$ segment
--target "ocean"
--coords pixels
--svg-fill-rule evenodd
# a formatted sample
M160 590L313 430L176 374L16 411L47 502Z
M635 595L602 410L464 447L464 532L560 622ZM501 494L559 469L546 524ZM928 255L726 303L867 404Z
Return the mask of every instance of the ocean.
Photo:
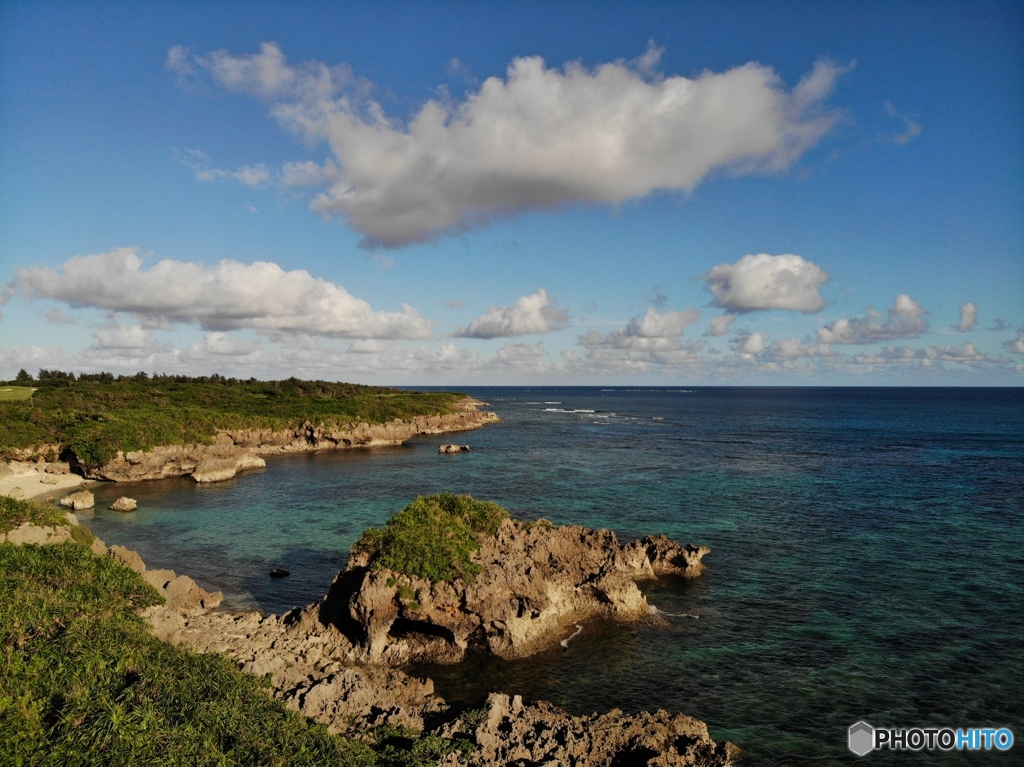
M266 469L210 486L183 479L96 488L96 517L83 519L101 539L139 550L150 567L171 567L225 593L227 606L278 613L322 598L352 542L417 496L447 490L497 501L518 517L614 529L622 541L653 532L712 547L705 574L694 580L671 579L643 586L660 615L638 625L587 624L568 645L516 663L479 657L458 666L419 668L448 700L475 701L490 690L550 701L575 713L665 708L706 720L713 736L737 742L757 765L827 765L860 762L847 748L847 727L861 719L879 727L1009 727L1020 741L1008 752L872 753L865 764L1024 764L1024 463L1024 390L960 388L483 387L464 390L490 404L504 422L471 432L418 438L401 447L270 458ZM122 493L140 501L136 514L121 514L105 508ZM470 454L438 455L438 444L469 443ZM270 580L274 566L290 570L290 578Z

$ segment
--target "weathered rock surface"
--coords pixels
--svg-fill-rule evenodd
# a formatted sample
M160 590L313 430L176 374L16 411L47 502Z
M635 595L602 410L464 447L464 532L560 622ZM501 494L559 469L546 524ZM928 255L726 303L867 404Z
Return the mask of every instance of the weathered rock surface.
M469 445L448 444L439 446L439 453L445 454L448 453L466 453L471 452Z
M8 496L15 499L20 499L25 497L25 493L24 489L19 486L15 486L9 491Z
M65 507L70 508L76 511L86 510L94 508L95 503L94 494L84 489L70 494L60 500L60 504Z
M6 533L0 533L0 543L6 542L17 545L33 544L38 545L46 545L64 542L72 539L69 527L65 526L39 526L26 522Z
M469 759L452 760L449 764L500 765L573 765L577 767L613 767L617 765L645 765L663 767L670 765L726 766L740 751L728 742L715 743L710 737L705 723L682 714L670 714L664 711L626 715L618 710L599 715L573 716L547 703L525 704L519 695L490 694L482 717L460 718L440 728L439 734L446 737L469 735L479 748Z
M172 570L149 570L138 553L121 546L115 545L106 549L106 554L119 561L138 573L164 596L166 604L150 610L177 615L198 615L218 607L223 598L222 592L209 592L203 589L188 576L178 575Z
M137 508L137 500L124 496L117 499L110 507L111 510L123 512L134 512Z
M529 524L507 519L493 538L485 539L475 560L486 568L472 583L436 583L383 569L373 571L368 554L354 551L345 571L337 577L322 607L322 619L339 627L355 642L365 662L397 666L414 662L459 662L471 648L506 658L524 657L557 643L574 630L577 622L598 618L631 621L650 615L652 609L635 583L670 573L682 576L696 576L703 568L700 559L710 551L707 547L683 546L659 535L621 546L612 531L570 526L556 527L545 521Z
M211 482L231 479L237 472L266 466L263 455L400 444L417 435L442 433L472 429L501 420L494 413L477 411L479 401L468 398L459 403L460 411L444 415L416 417L408 421L397 420L386 424L360 423L337 429L326 429L307 422L295 429L281 431L265 430L229 430L220 432L212 445L197 444L162 446L149 451L136 451L118 454L116 458L99 467L85 471L86 477L121 482L149 480L191 475L197 482Z

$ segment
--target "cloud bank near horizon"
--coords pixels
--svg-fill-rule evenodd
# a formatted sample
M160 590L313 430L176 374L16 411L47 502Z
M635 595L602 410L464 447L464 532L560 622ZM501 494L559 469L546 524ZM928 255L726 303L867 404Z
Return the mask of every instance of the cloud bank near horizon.
M421 339L429 337L433 323L421 317L416 309L404 304L401 312L374 311L369 303L350 294L343 286L314 277L304 270L285 271L272 262L243 263L226 259L213 266L164 259L146 270L136 248L119 248L107 253L73 257L57 268L31 267L16 269L12 289L30 298L43 298L135 316L152 325L168 322L196 323L205 330L220 331L250 329L273 338L299 334L348 339Z
M330 148L330 159L288 164L281 177L288 186L320 188L310 206L323 216L340 216L364 236L365 246L395 248L485 226L491 221L533 210L553 209L579 203L616 204L663 190L689 192L714 171L738 174L783 172L833 129L840 114L824 106L840 75L851 68L821 60L790 90L772 68L753 62L721 72L705 72L694 78L658 73L659 49L652 47L636 60L605 63L590 69L575 61L553 69L537 56L512 59L504 78L491 77L460 101L447 94L429 100L405 122L387 114L371 96L374 84L356 76L348 66L311 61L292 66L277 43L264 42L257 53L236 55L223 50L196 56L180 44L169 49L166 66L185 87L200 81L265 101L277 123L297 137ZM204 168L211 178L236 175Z

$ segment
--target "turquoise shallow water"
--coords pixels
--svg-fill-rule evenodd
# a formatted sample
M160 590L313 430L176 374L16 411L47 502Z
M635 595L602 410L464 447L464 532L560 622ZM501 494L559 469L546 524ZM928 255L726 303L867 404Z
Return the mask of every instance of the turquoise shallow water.
M613 528L625 539L651 532L712 546L707 572L695 581L664 581L647 589L650 601L667 614L695 613L630 627L590 624L564 649L513 664L483 658L455 667L426 669L446 697L471 701L493 689L549 700L574 711L667 708L707 720L714 736L732 739L763 764L840 764L860 761L846 750L846 727L861 718L880 726L1007 726L1024 739L1024 476L1024 392L1017 390L939 389L485 389L469 390L492 404L505 422L463 435L420 438L405 447L271 459L266 469L209 487L182 480L99 488L93 530L104 539L137 548L152 566L173 567L227 593L229 604L278 612L322 597L350 545L367 525L378 525L417 495L449 489L499 501L518 516ZM873 753L864 764L1024 764L1022 740L1008 753ZM111 500L124 493L140 500L134 516L104 510ZM437 455L437 444L455 439L474 446L470 454ZM286 567L293 576L271 582L269 568Z

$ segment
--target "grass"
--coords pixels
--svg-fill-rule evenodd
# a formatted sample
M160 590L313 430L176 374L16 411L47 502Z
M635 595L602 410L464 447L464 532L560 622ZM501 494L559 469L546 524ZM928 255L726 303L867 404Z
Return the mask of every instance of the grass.
M391 729L372 732L373 745L329 734L326 728L292 712L270 696L262 680L240 673L230 659L216 654L201 655L157 641L136 610L163 601L157 592L136 574L110 557L97 557L76 542L41 547L0 544L0 764L48 767L88 765L353 765L407 767L430 765L447 752L469 748L467 743ZM40 513L32 504L5 498L3 525L24 517L41 521Z
M77 377L70 374L41 371L38 387L31 399L0 401L0 458L11 457L16 450L56 444L55 454L69 447L84 466L92 468L113 459L119 451L148 450L160 445L210 443L221 429L291 429L308 422L326 428L340 428L360 422L376 423L451 412L455 403L465 395L441 392L426 393L321 381L239 381L215 376L195 378L180 376L140 376L114 378L109 373Z
M481 536L495 535L502 521L510 515L496 503L476 500L469 495L442 494L420 497L389 519L384 528L368 529L355 544L356 549L369 553L372 569L388 569L410 576L424 578L433 582L462 580L469 583L484 569L471 558L480 548Z
M12 498L5 496L0 496L0 533L5 533L18 527L26 521L38 526L54 526L67 525L68 521L63 511L56 507Z
M17 386L4 386L0 388L0 401L13 400L22 400L31 398L33 393L36 389L31 387Z

